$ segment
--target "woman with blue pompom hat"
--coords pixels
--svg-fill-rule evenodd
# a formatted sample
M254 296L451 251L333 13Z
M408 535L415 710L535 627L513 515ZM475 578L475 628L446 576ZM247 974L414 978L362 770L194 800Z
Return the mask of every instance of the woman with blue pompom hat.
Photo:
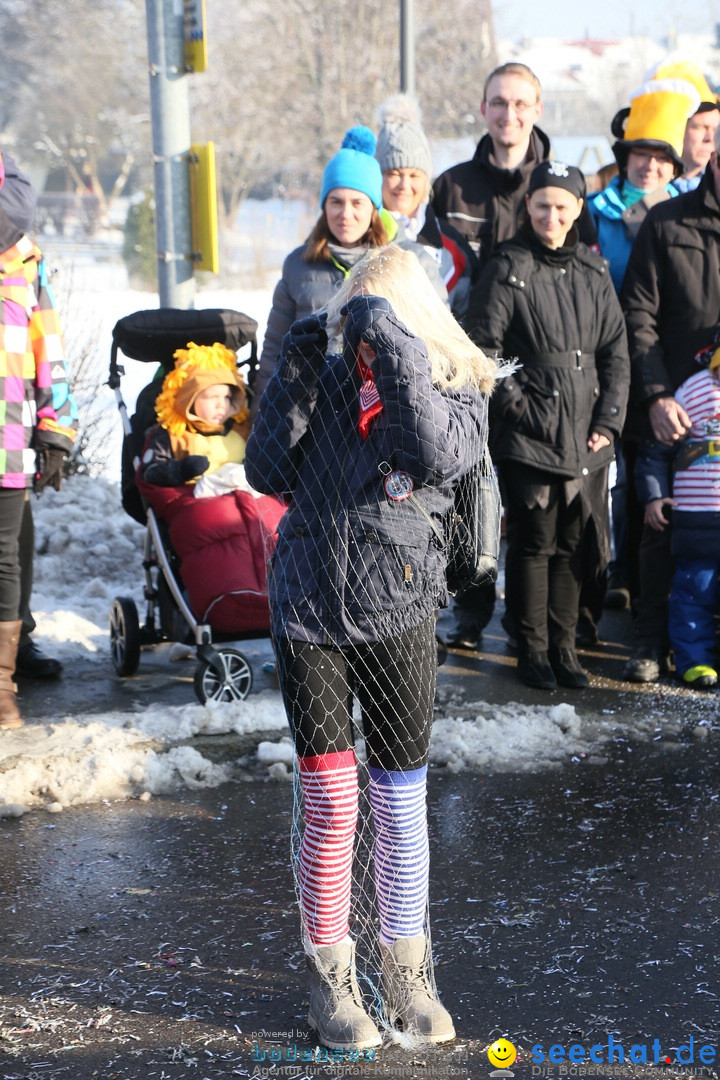
M321 213L306 242L291 252L285 260L280 280L275 288L258 369L252 390L251 417L256 414L262 393L276 366L284 337L294 322L325 307L360 258L370 249L396 242L416 253L439 294L446 300L447 292L434 263L420 245L407 240L401 225L383 207L382 193L383 179L380 166L375 157L376 141L374 133L367 127L359 125L349 129L344 136L340 150L330 159L323 173L320 198Z

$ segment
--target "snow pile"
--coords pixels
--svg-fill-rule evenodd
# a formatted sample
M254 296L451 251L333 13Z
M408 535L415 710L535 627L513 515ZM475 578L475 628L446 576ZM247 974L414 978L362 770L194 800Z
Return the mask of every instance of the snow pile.
M51 812L86 803L160 794L182 787L214 786L246 776L285 780L292 774L293 748L288 738L276 739L288 728L279 692L252 693L245 702L225 705L164 705L134 698L128 709L53 717L53 723L30 723L21 730L0 733L0 818L40 808ZM123 513L118 486L105 480L76 476L67 481L60 493L50 490L33 501L37 551L32 609L38 625L34 638L42 649L80 667L107 667L109 650L108 614L114 596L132 596L142 610L144 529ZM432 766L451 771L518 771L550 767L597 754L603 742L621 731L618 718L582 720L570 704L541 705L465 703L456 694L454 702L444 706L445 716L434 720L430 757ZM235 741L222 748L225 759L219 763L202 756L208 741L188 745L197 736L245 736L268 733L255 752L241 759ZM136 696L146 695L141 681Z
M268 778L280 780L292 778L293 763L295 757L294 746L289 736L285 736L278 742L263 741L258 745L256 753L257 761L267 769Z
M271 737L287 729L280 693L266 691L234 705L163 705L135 700L132 710L59 717L54 721L0 734L0 817L40 808L52 811L97 801L160 794L184 786L215 786L249 773L270 779L285 780L292 774L293 748L288 738L261 742L251 757L234 760L213 763L189 743L195 736L264 734ZM37 551L32 609L39 626L34 636L39 646L64 660L107 666L109 650L108 613L114 596L131 596L141 605L143 580L142 555L145 530L123 513L118 486L107 481L77 476L68 480L59 494L51 489L33 501ZM595 721L584 724L572 706L476 703L447 705L447 715L434 721L430 757L432 765L452 771L527 770L590 756L618 727L616 718L604 728Z
M528 771L538 768L556 767L571 760L585 759L597 752L600 739L618 733L617 721L609 729L600 731L596 722L591 733L583 734L583 722L572 705L565 703L547 706L512 703L502 706L478 702L469 707L476 715L463 718L439 718L434 721L430 749L430 764L452 772L471 771ZM285 737L277 742L264 741L259 744L256 753L257 761L268 768L268 775L278 779L286 778L292 773L293 747L289 738ZM356 749L359 760L364 760L364 747L361 742Z
M119 487L106 481L83 476L74 476L64 483L61 491L46 490L39 499L33 498L36 558L31 610L38 623L37 642L60 659L102 651L106 658L108 650L108 618L112 600L117 594L133 596L139 604L142 598L144 583L142 557L145 530L122 510Z
M556 766L573 758L586 758L598 749L598 724L593 725L593 738L572 705L564 702L548 706L511 703L500 706L477 701L465 709L475 714L468 717L449 717L434 719L430 750L430 764L455 772L466 770L485 771L519 771ZM292 769L293 747L288 736L276 742L264 741L257 746L257 761L266 767L284 766L284 770L275 769L273 775L281 777ZM358 760L365 760L364 746L361 741L357 748ZM619 733L616 720L612 726L612 734ZM356 719L357 728L361 726L358 712ZM606 738L610 730L601 732Z
M582 722L572 705L565 703L550 706L526 705L511 703L501 706L476 703L477 714L470 718L448 718L435 720L430 751L430 762L456 772L467 769L501 771L525 771L540 767L556 766L571 759L589 756L594 746L582 733Z
M43 808L53 812L72 806L128 797L167 793L181 786L210 788L228 781L238 774L233 760L215 764L185 742L194 736L275 732L286 723L279 695L266 692L235 704L191 705L159 708L151 706L138 713L108 712L86 719L68 716L59 722L40 726L32 725L0 735L0 816L17 816L29 809Z

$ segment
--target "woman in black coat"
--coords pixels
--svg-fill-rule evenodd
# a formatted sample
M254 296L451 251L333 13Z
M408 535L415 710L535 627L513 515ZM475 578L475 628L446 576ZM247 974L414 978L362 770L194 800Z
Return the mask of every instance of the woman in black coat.
M580 582L580 544L585 528L594 526L598 540L607 533L607 473L615 437L620 434L625 414L629 382L629 362L624 321L605 260L578 241L575 225L583 206L586 185L580 169L551 160L538 166L531 175L526 202L528 220L513 240L504 244L483 272L471 295L466 329L482 348L517 360L517 371L500 382L491 400L491 448L499 473L505 509L508 546L506 576L509 613L516 629L519 649L518 675L526 685L546 689L587 686L588 680L574 652Z

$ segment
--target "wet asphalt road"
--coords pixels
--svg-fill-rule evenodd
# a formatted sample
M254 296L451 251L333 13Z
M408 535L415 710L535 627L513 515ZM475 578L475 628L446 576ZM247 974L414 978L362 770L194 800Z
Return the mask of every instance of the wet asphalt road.
M720 721L717 695L699 695L672 686L636 688L619 680L629 630L623 615L602 623L607 643L584 655L594 685L571 700L586 714L628 716L650 732L641 740L618 735L604 750L604 762L571 761L557 769L532 773L430 774L431 910L438 986L456 1022L458 1042L428 1052L385 1048L365 1065L287 1062L293 1046L309 1053L304 977L289 859L291 787L239 771L237 782L212 791L182 791L171 797L94 806L0 822L0 1077L116 1080L274 1076L488 1077L487 1045L503 1034L520 1050L515 1076L562 1076L559 1065L531 1070L530 1047L607 1044L610 1036L623 1046L658 1043L673 1062L679 1045L719 1047L720 861ZM503 634L493 620L481 654L452 654L442 671L439 698L552 702L569 698L526 691L515 682ZM112 676L92 700L79 679L26 691L23 707L40 721L47 701L62 713L79 711L81 701L138 700L192 701L192 688L159 651L143 661L141 677L113 690ZM575 1075L716 1075L677 1067L621 1070L595 1065ZM237 753L222 739L215 755Z

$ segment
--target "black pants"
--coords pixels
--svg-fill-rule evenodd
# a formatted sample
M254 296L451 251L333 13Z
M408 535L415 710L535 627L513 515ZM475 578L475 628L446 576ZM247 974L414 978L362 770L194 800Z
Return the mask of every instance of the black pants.
M26 490L22 489L0 489L0 622L10 622L18 619L21 591L21 578L19 556L19 543L23 519Z
M434 616L417 627L398 636L376 643L339 649L285 639L276 642L280 683L298 756L317 756L351 749L355 742L352 718L353 694L357 695L360 705L369 764L387 771L406 771L419 768L427 764L436 681L435 621Z
M36 624L30 610L30 601L33 583L34 545L34 525L30 497L26 494L23 511L19 540L20 589L19 613L17 617L23 622L20 633L20 647L28 642L29 635L36 629Z
M553 480L544 474L536 473L537 483L546 489L547 498L528 506L527 491L535 470L504 462L500 468L506 517L507 558L506 565L506 597L510 598L510 611L517 634L520 652L541 651L560 648L574 649L581 576L580 544L583 528L582 500L578 494L568 505L565 496L565 486L562 480Z
M496 600L496 585L491 582L486 584L469 586L454 598L454 615L458 628L474 630L479 634L489 623L493 616Z

